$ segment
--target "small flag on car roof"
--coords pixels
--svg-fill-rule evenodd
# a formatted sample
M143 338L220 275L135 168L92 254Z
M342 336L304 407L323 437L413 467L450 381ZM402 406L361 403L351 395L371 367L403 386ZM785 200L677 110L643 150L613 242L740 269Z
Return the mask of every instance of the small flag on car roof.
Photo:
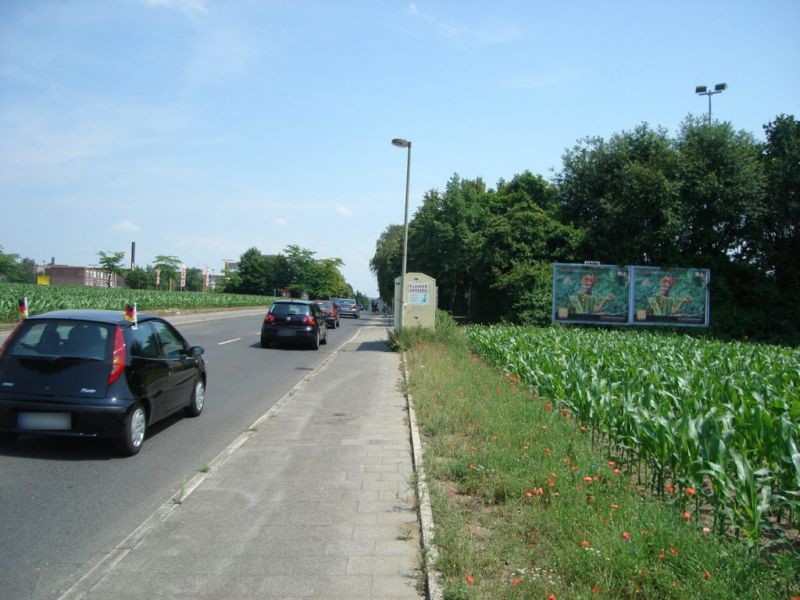
M26 319L29 315L29 311L28 298L24 297L19 299L18 307L19 315L20 319Z
M124 312L124 319L133 323L133 329L136 329L138 325L136 303L132 304L126 305Z

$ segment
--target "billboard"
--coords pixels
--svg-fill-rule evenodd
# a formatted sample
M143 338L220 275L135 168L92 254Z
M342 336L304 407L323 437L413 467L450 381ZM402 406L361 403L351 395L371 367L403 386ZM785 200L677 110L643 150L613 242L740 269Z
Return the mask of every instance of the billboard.
M683 268L679 269L663 269L659 267L632 266L631 270L632 290L632 323L643 325L709 326L709 295L710 271L706 269Z
M630 292L628 268L612 265L586 264L553 264L553 322L589 323L596 324L625 324L629 322L629 312Z
M578 323L620 325L681 326L707 327L709 323L709 298L710 270L697 268L666 269L661 267L602 265L595 263L573 264L557 264L553 264L553 289L552 322L557 323Z

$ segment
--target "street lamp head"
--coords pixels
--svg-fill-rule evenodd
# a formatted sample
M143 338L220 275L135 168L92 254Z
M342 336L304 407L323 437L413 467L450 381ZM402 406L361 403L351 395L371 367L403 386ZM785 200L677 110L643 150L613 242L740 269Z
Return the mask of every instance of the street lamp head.
M723 91L727 88L727 84L725 83L717 83L715 86L715 91L719 92Z
M392 144L398 147L405 148L410 146L411 142L404 139L398 138L396 138L392 140Z
M696 86L695 92L698 94L703 94L707 92L707 86Z

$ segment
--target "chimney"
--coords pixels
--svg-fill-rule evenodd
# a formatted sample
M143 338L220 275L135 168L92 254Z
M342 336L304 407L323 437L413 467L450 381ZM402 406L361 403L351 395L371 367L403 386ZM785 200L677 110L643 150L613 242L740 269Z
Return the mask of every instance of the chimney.
M132 271L135 267L136 263L135 258L136 243L134 240L131 245L131 269Z

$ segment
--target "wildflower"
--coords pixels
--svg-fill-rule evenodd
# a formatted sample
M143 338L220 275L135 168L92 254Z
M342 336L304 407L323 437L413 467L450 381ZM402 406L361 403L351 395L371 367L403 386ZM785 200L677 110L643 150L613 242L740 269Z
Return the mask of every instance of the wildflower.
M554 594L550 594L547 598L547 600L557 600L555 595Z
M548 447L547 446L544 450L545 454L549 456L551 453L551 449Z
M530 498L531 498L533 494L529 491L528 491L526 492L525 493L525 497Z
M691 516L689 512L683 512L681 516L682 519L686 521L690 520Z
M582 548L586 548L590 547L590 542L587 540L583 540L579 543Z
M589 483L593 482L592 481L592 477L587 475L582 478L584 482Z
M621 538L626 541L629 541L630 539L630 535L627 531L623 531L621 535Z
M649 534L649 530L645 529L641 531L641 535L644 536L650 535Z
M658 559L660 560L664 560L666 557L665 553L661 552L658 555Z
M465 579L468 584L474 584L474 579L472 576L468 575L467 575Z
M686 494L690 496L695 496L696 494L696 490L692 487L686 487L685 490Z
M547 411L548 409L548 411L552 409L552 404L548 402L544 404L544 406Z
M672 555L677 555L679 554L679 550L675 548L672 548L669 550Z
M587 503L589 504L593 503L595 498L594 497L593 495L588 495L587 498Z
M470 449L472 452L476 452L477 450L478 449L474 446L471 446Z
M707 535L711 533L711 529L708 527L703 527L702 529L702 533L705 535ZM798 599L799 600L800 600L800 598Z
M615 474L619 474L621 472L619 468L614 468L612 472Z
M616 465L615 461L608 461L608 463L609 467L614 468Z
M709 571L705 570L703 574L703 578L706 580L710 580L711 579L711 575Z
M587 427L582 426L581 425L580 430L581 433L585 433L587 431L586 428Z
M611 506L611 508L615 510L618 509L619 509L620 505L616 503L612 503Z
M569 409L565 408L560 409L560 411L561 414L565 419L569 417Z
M523 579L521 578L514 578L510 583L510 584L512 587L516 587L520 585L523 581Z
M670 494L674 493L674 487L672 484L668 484L666 487L666 491Z
M591 587L591 591L594 593L598 593L601 591L601 587L599 585L595 585Z

